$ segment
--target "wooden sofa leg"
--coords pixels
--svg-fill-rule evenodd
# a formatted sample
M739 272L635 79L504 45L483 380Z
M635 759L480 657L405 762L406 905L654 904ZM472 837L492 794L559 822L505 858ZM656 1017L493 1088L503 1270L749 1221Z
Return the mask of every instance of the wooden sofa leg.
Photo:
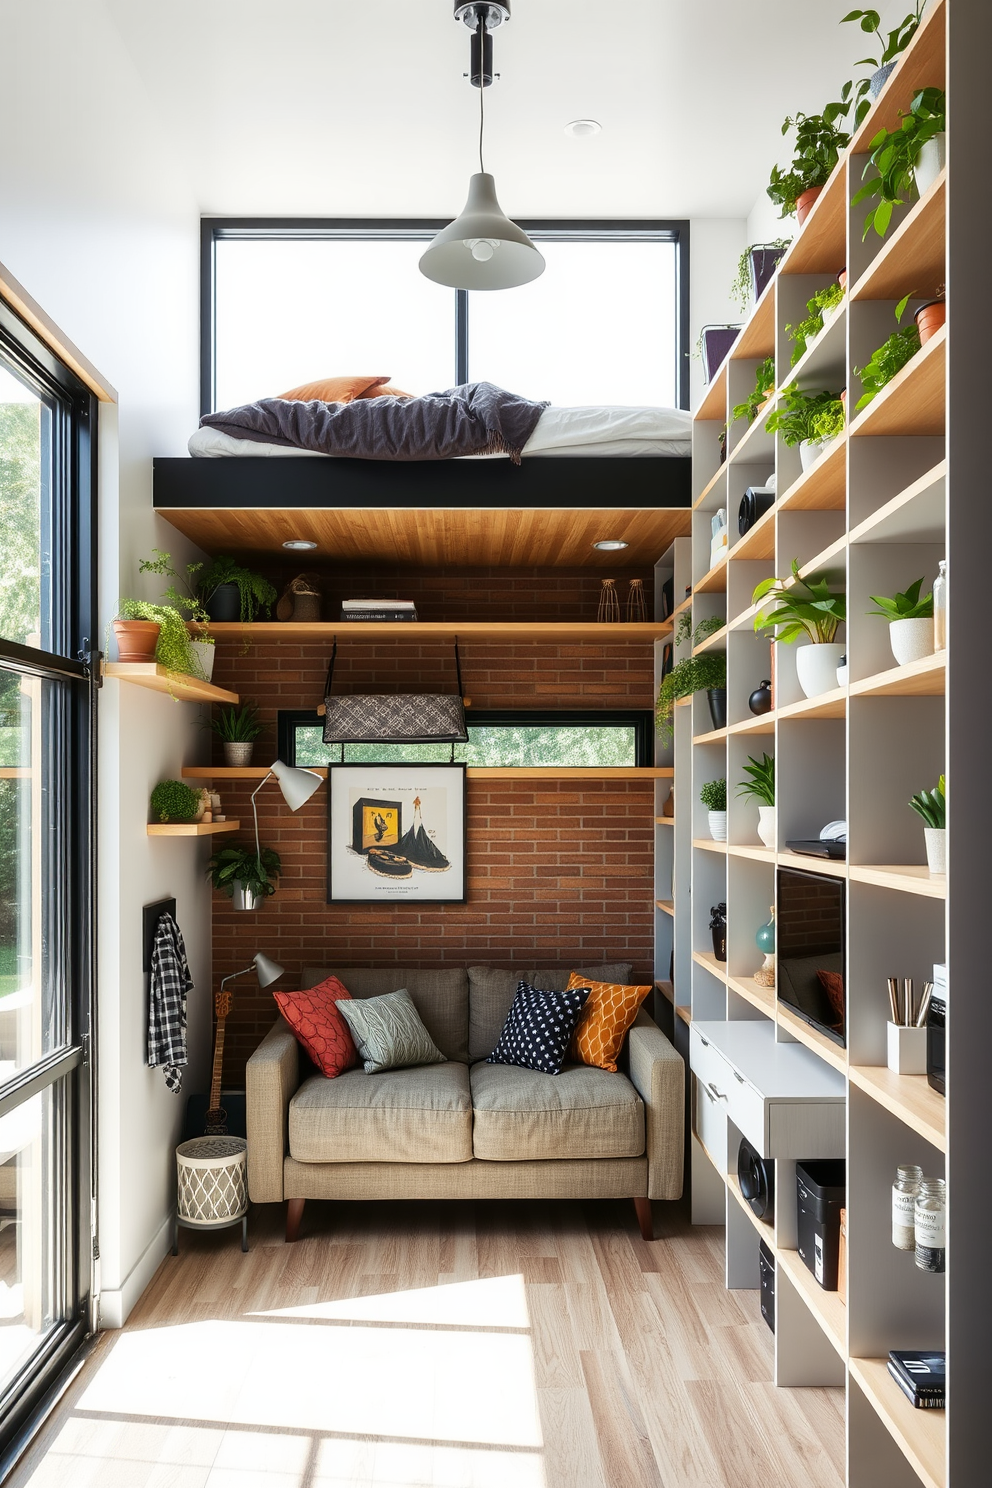
M652 1213L651 1200L645 1197L639 1197L633 1199L641 1235L645 1241L652 1241L655 1239Z
M286 1243L293 1243L297 1241L306 1200L302 1198L293 1198L288 1201L286 1228Z

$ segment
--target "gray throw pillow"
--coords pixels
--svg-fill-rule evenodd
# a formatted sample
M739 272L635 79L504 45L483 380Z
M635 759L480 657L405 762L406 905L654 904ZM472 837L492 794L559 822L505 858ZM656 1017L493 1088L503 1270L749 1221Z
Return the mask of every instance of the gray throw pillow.
M367 1074L402 1068L445 1062L445 1057L434 1043L415 1008L409 992L404 988L388 994L361 999L339 999L337 1006L348 1025Z

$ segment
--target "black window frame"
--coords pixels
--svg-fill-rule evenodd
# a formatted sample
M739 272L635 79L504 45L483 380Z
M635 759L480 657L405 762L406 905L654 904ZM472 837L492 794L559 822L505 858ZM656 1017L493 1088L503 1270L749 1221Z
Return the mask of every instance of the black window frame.
M406 218L253 218L201 217L200 256L200 415L214 411L216 383L216 242L223 240L339 238L353 240L431 240L451 219ZM676 383L679 407L687 411L690 406L689 279L690 267L690 221L683 219L533 219L519 219L519 226L538 241L666 241L676 243L677 304L676 327ZM468 381L469 291L455 290L455 384Z
M650 709L572 709L493 709L471 708L466 715L469 728L498 726L509 727L635 727L635 768L654 766L654 715ZM277 711L277 757L288 765L296 765L296 731L299 726L316 727L323 723L315 709L289 709ZM548 765L549 776L560 766ZM605 766L603 770L626 768ZM337 746L327 745L329 751Z

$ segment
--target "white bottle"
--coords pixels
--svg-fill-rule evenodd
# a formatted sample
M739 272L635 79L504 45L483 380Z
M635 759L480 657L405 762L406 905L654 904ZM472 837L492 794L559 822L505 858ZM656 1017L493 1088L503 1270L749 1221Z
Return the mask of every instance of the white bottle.
M946 560L939 560L939 573L933 585L934 645L934 651L941 651L947 647L947 607L948 601L947 568Z

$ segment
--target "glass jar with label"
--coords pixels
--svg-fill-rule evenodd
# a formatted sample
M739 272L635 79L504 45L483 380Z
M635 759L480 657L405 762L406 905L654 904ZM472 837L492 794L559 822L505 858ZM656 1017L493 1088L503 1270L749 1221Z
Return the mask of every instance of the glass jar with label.
M934 1273L944 1273L946 1263L946 1181L939 1178L924 1178L919 1188L915 1203L915 1260L917 1268Z
M923 1168L915 1165L898 1165L897 1177L892 1189L892 1244L899 1249L909 1251L915 1250L915 1202L923 1176Z
M947 569L946 560L940 560L938 575L933 585L934 651L944 650L947 644L947 618L948 602Z

